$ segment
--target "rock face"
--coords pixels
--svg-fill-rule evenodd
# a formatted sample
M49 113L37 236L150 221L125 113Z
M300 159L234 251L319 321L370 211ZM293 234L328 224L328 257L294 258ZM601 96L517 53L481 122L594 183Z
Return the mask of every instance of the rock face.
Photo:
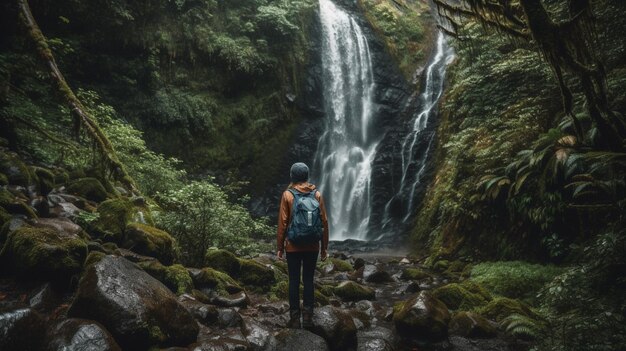
M30 308L13 305L0 305L0 350L38 350L42 347L45 331L44 320L38 313Z
M328 351L329 348L325 340L321 337L306 330L298 329L282 329L275 337L267 348L267 350L282 351Z
M58 230L53 227L46 226L42 227L23 226L9 233L4 246L0 254L0 261L3 267L9 267L13 268L8 273L15 274L19 277L43 279L55 281L67 281L75 274L80 273L87 254L87 245L77 234Z
M68 312L68 316L90 319L100 322L112 333L123 349L146 349L153 345L187 345L195 341L199 330L195 320L185 308L177 302L176 297L167 287L124 258L105 255L100 261L89 266L79 284L78 291Z
M48 343L48 350L53 351L64 351L68 350L79 351L121 351L121 349L108 331L97 322L78 319L68 319L57 325L52 332L53 336Z
M450 315L446 306L440 301L427 292L423 291L416 296L404 302L400 310L394 314L393 319L396 329L401 336L407 338L420 338L432 340L440 340L446 337L448 332L448 323L450 319Z
M314 333L323 337L328 343L331 350L343 351L344 350L355 350L357 346L357 330L352 317L341 309L330 306L325 306L314 310L313 322L313 326L310 330Z

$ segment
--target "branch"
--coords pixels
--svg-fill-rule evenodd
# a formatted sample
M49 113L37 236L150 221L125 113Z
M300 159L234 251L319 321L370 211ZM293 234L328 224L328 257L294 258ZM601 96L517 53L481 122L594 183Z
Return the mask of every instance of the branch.
M56 84L59 91L65 100L73 115L85 129L88 135L94 142L116 178L131 190L136 191L136 187L134 182L125 169L124 165L119 160L111 143L98 125L96 120L87 110L73 92L67 83L58 66L45 38L32 14L30 7L27 0L17 0L17 4L20 12L20 19L27 32L28 37L34 42L39 55L44 61L48 67L51 78Z

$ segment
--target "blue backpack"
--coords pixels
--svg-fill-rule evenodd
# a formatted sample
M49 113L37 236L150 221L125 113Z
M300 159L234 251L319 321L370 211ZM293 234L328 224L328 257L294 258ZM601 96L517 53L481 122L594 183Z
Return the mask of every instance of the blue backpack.
M321 241L323 229L321 217L320 203L316 199L315 195L317 191L306 193L302 193L293 189L287 189L292 193L294 197L291 220L287 233L287 236L290 242L296 245L301 245L314 244Z

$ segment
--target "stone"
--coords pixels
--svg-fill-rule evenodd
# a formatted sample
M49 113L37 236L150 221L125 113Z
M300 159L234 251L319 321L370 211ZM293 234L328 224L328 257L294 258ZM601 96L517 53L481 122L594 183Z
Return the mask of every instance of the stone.
M267 348L267 350L280 351L328 351L329 349L327 342L321 337L313 333L303 329L283 329L274 336Z
M220 249L209 249L205 256L205 263L207 266L226 273L231 276L235 277L238 276L240 268L240 263L237 257L229 251Z
M57 282L67 282L76 274L81 272L87 253L87 243L75 234L60 231L51 227L44 227L38 228L26 225L8 233L4 247L0 253L1 268L12 267L6 272L19 278L30 279L42 279Z
M36 219L29 220L30 225L37 228L50 228L55 230L59 232L63 232L69 235L78 237L87 238L82 228L67 218L40 218Z
M327 306L314 309L313 322L313 326L310 331L323 337L327 342L331 350L355 350L357 346L357 329L351 316L338 307Z
M374 265L369 264L364 266L363 277L364 281L371 283L384 283L394 281L390 274L386 271Z
M218 322L219 326L223 328L236 327L240 327L243 322L241 315L237 311L236 309L232 308L218 308Z
M360 331L357 333L358 343L357 351L392 351L396 349L397 338L392 330L380 326L369 330Z
M36 176L31 171L20 159L16 154L6 152L3 150L0 154L0 172L6 176L8 184L24 186L26 187L34 182Z
M273 341L272 339L274 338L273 334L270 330L260 323L255 321L250 318L245 318L243 325L242 330L247 342L250 346L251 350L260 351L265 350Z
M69 350L76 351L121 351L121 349L112 336L103 326L96 322L87 320L77 319L67 319L55 326L51 333L52 337L48 342L48 350L53 351L65 351Z
M155 260L156 261L149 261L139 262L138 264L142 269L168 287L173 292L180 295L181 294L191 292L194 288L192 279L187 269L183 266L179 264L168 266L163 266L160 262Z
M122 243L127 223L135 222L138 217L138 211L129 200L120 198L107 200L99 204L97 210L99 216L90 226L90 230L97 236L106 241L118 243Z
M495 328L483 317L475 313L463 311L454 315L451 320L449 326L450 334L455 335L472 338L488 338L496 336L497 333Z
M45 332L45 326L43 317L31 308L15 304L0 304L0 350L37 350L42 349Z
M257 288L263 292L267 292L275 282L274 272L271 268L252 260L242 259L240 262L240 269L238 277L240 282L247 286Z
M338 296L345 301L375 300L376 296L374 290L370 288L357 283L353 281L342 281L338 286L334 288L334 293Z
M126 259L108 255L87 266L79 285L77 292L68 312L68 316L94 320L99 322L114 335L115 339L123 349L146 349L154 345L183 346L195 342L199 329L193 317L177 300L176 296L163 284Z
M244 291L240 291L242 292L235 293L231 295L227 296L218 295L210 297L209 300L213 305L224 307L240 307L244 308L248 306L250 302L249 296Z
M330 258L330 262L334 265L335 271L340 272L350 272L354 270L353 266L347 261L343 259L337 258Z
M353 265L354 270L357 270L365 266L365 261L364 259L359 257L354 260Z
M38 167L33 167L32 170L38 181L38 186L40 193L44 196L48 194L54 189L55 183L55 175L50 171L44 168Z
M50 283L46 283L43 285L33 293L29 300L30 307L35 309L39 311L53 308L59 305L61 300L61 296L55 291Z
M121 247L129 249L139 254L147 256L151 256L156 258L165 265L172 265L177 256L176 247L176 241L169 233L148 225L140 223L129 223L124 230L124 240Z
M432 275L424 270L419 268L404 268L400 277L400 278L406 280L413 280L432 279Z
M178 299L182 306L184 306L193 316L197 321L205 325L211 325L217 322L219 317L219 312L216 306L202 303L192 296L187 294L182 294Z
M433 295L444 303L449 309L454 310L460 309L465 310L470 310L483 305L487 304L487 302L481 295L470 292L458 283L452 283L439 287L433 291Z
M211 296L212 291L224 296L240 292L243 290L241 287L232 277L225 273L211 268L204 268L202 269L189 269L195 287L204 293Z
M100 202L106 200L108 196L107 191L99 180L95 178L86 177L74 180L67 186L66 191L71 194L79 196L91 201Z
M394 313L393 320L396 329L401 336L407 338L419 338L431 340L440 340L445 338L448 333L448 323L450 319L450 315L445 304L437 299L429 293L430 292L422 291L417 295L410 299L400 304L398 310Z

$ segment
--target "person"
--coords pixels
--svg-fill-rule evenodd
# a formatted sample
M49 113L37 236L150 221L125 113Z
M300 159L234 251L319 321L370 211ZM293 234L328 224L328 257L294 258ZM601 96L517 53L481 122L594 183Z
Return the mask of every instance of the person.
M282 260L285 253L288 267L290 316L288 327L297 329L301 326L300 319L302 315L302 327L309 329L312 325L314 302L314 273L319 253L322 261L326 260L329 234L328 223L324 202L322 197L316 186L308 182L309 176L309 169L306 164L298 162L292 165L290 172L291 183L283 193L281 199L278 220L277 243L277 257ZM308 194L315 191L315 198L319 204L319 214L322 224L322 231L321 240L310 244L297 245L289 241L287 234L294 210L293 206L295 197L292 190L302 194ZM300 308L300 296L299 291L301 270L302 269L303 295L302 312Z

